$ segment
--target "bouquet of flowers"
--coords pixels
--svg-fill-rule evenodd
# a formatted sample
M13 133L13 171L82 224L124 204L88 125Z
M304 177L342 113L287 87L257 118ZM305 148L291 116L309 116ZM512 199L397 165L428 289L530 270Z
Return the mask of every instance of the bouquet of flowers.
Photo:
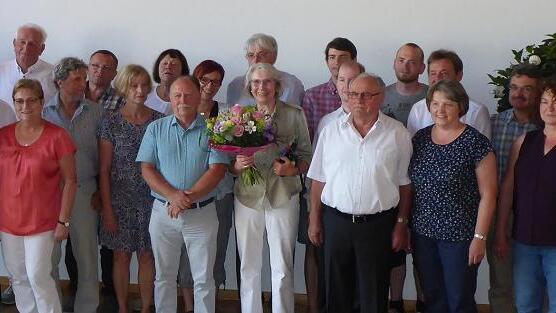
M207 129L211 148L233 156L238 155L244 155L251 156L255 153L268 147L273 142L274 138L272 131L272 121L270 116L261 111L258 111L255 106L248 106L242 107L238 103L228 110L220 113L215 117L207 119ZM242 183L246 185L253 185L259 182L262 178L261 173L256 167L252 166L243 171L240 178Z

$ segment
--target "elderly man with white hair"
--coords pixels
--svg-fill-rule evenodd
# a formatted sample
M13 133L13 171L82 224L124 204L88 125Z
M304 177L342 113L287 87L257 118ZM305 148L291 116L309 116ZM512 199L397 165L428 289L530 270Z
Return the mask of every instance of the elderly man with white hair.
M245 56L249 66L256 63L267 63L272 65L276 62L278 50L278 46L274 37L262 33L258 33L253 35L246 41L245 46L246 55ZM296 76L282 71L278 71L282 82L282 93L279 99L284 102L301 106L304 91L304 87L302 83ZM227 103L231 105L235 104L246 105L254 105L255 103L252 97L251 97L244 92L245 74L234 78L227 87Z
M0 64L0 99L8 103L13 107L11 93L16 82L20 79L24 78L37 80L41 83L44 93L44 98L46 102L57 92L53 82L52 75L53 66L39 58L45 48L45 43L47 35L43 28L38 25L29 23L21 26L16 31L13 43L15 58Z

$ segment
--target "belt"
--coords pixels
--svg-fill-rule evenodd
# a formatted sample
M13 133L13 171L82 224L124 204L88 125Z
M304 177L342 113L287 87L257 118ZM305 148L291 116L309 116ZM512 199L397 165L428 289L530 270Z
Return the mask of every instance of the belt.
M214 197L212 197L206 200L194 203L192 203L190 209L202 208L203 207L213 202L214 202ZM157 197L154 197L155 199L156 200L164 204L164 205L168 205L170 202L166 200L161 199Z
M393 212L391 209L387 210L373 214L361 214L363 215L350 214L342 212L335 208L331 207L329 208L338 216L348 220L351 220L352 223L366 223L371 222L375 220Z

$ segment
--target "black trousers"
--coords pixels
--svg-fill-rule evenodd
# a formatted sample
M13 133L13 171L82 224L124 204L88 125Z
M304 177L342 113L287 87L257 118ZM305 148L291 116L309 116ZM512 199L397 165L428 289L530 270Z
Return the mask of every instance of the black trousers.
M391 244L391 237L397 214L397 210L393 209L373 215L368 221L361 223L354 223L351 219L338 215L334 209L323 204L324 247L326 296L326 302L327 312L342 313L352 313L354 299L359 298L360 313L383 313L388 312L388 298L390 267L389 261L392 253Z
M101 259L101 263L102 281L104 286L103 291L104 293L113 294L114 292L113 277L113 251L105 246L101 246L100 253ZM71 238L68 237L66 245L66 252L64 260L70 281L70 290L74 296L77 290L78 274L76 261L74 257L71 245Z

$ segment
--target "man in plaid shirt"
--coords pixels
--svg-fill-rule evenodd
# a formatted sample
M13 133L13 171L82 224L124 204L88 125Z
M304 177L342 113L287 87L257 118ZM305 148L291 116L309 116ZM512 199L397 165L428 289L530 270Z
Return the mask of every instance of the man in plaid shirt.
M115 77L117 73L118 60L114 53L107 50L97 50L91 55L88 67L88 78L87 87L85 92L86 98L103 106L106 111L112 111L120 109L124 103L124 97L117 94L115 89L111 85L112 81Z
M357 51L355 46L352 42L345 38L338 37L329 42L325 49L325 60L331 75L330 79L325 83L316 86L306 90L302 103L302 106L305 113L309 130L311 140L313 140L316 131L320 120L323 116L337 109L341 106L341 100L337 91L336 84L339 68L342 63L348 60L356 60L357 55Z
M302 105L306 118L309 130L311 141L314 140L320 120L326 115L341 107L342 102L336 86L340 66L346 61L351 60L356 61L357 51L355 46L349 39L338 37L329 42L325 49L325 60L331 75L330 79L325 83L318 85L307 90L303 98ZM305 265L305 275L308 300L309 313L325 312L324 305L325 298L324 291L324 264L318 260L323 260L323 255L322 248L317 248L310 243L307 237L308 219L307 202L304 195L304 190L300 195L300 213L298 239L299 243L306 244Z
M498 171L498 183L501 184L506 168L511 146L514 140L521 135L539 127L539 105L541 93L540 84L541 75L535 65L527 64L518 64L513 69L509 85L509 101L512 108L492 116L491 120L492 134L492 142L497 159ZM487 259L489 264L490 276L489 303L490 301L492 313L505 312L515 312L512 288L512 264L511 253L502 260L497 258L493 247L495 227L491 227L490 234L487 238Z

